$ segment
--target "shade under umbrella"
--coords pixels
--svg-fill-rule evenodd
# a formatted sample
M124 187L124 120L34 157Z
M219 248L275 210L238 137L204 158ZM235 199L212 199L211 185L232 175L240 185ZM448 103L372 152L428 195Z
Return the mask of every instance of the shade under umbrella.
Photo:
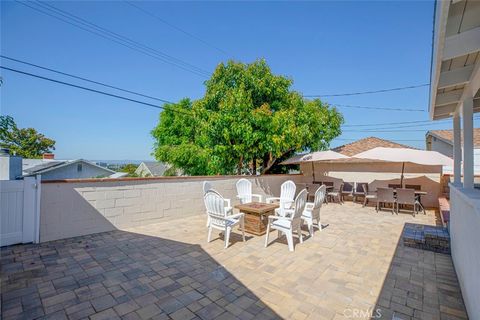
M435 166L439 165L444 166L452 166L454 161L450 158L438 152L405 148L397 148L377 147L372 149L371 149L353 156L355 158L403 163L402 164L401 185L403 186L404 167L406 162L423 165L431 166Z
M302 155L297 155L286 160L280 164L294 164L307 163L311 163L312 167L312 178L315 182L315 172L314 163L317 162L333 160L344 159L350 158L350 157L334 151L330 150L324 151L317 151L310 153Z
M308 162L326 161L331 160L344 159L349 158L351 158L347 156L337 152L331 150L328 150L324 151L318 151L306 154L301 155L297 155L286 160L281 163L282 164L298 164Z

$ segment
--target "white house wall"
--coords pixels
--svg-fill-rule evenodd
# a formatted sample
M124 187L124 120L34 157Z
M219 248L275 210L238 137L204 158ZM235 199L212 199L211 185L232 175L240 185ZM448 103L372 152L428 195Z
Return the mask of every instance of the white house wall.
M50 180L73 179L89 178L102 177L107 177L112 174L108 171L93 165L83 162L82 163L82 170L80 173L77 169L78 163L74 163L58 168L54 170L43 173L41 172L42 180Z

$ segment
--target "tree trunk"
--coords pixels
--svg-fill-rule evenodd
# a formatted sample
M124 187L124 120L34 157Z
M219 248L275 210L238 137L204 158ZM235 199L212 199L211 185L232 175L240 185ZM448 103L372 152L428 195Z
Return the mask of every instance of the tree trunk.
M243 160L243 156L241 156L238 164L237 171L237 175L241 175L242 174Z
M257 175L257 159L254 158L253 160L252 167L252 173L253 175Z
M276 158L273 158L271 153L269 153L264 157L263 162L263 167L261 173L262 174L264 174L275 164Z

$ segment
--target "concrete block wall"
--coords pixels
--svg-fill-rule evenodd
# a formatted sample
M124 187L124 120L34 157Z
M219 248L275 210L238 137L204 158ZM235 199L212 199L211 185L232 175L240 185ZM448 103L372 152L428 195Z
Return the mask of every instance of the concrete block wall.
M137 226L146 225L170 219L175 219L191 215L205 214L202 185L205 180L210 181L215 189L235 204L237 204L235 184L239 178L246 178L252 181L253 187L253 192L267 196L278 196L280 192L280 184L289 179L293 180L302 187L303 175L266 175L251 177L226 176L204 177L174 177L127 179L96 179L61 181L42 181L40 224L40 241L42 242Z

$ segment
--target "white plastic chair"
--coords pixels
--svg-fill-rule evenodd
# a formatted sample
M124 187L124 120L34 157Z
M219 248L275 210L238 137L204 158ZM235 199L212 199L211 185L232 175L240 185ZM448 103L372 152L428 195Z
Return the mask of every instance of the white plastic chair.
M303 243L303 239L301 231L302 218L301 217L305 207L307 195L307 190L303 189L297 196L295 200L295 204L291 214L283 217L281 216L270 215L268 218L267 230L265 242L265 247L267 247L268 243L270 229L274 229L278 230L279 234L284 233L287 239L288 245L290 251L294 251L293 238L293 231L295 230L298 236L301 244Z
M315 195L314 202L307 202L304 210L302 216L302 220L307 223L309 232L313 238L314 232L314 227L317 227L322 232L322 228L320 220L320 210L323 203L325 199L326 193L326 186L322 185L316 190ZM315 219L316 225L314 222Z
M221 230L224 232L225 244L225 248L227 248L229 244L229 240L231 231L234 226L238 224L242 227L242 233L243 241L245 241L244 226L244 214L242 213L227 215L225 205L225 199L219 194L213 190L209 190L204 196L204 200L207 212L210 219L209 226L207 242L211 242L211 234L213 229Z
M280 197L270 197L266 199L266 202L269 203L279 202L279 208L275 209L275 215L286 216L286 210L291 208L294 202L295 194L296 190L296 186L294 182L290 180L284 182L281 186L281 190Z
M208 181L204 181L203 184L203 188L204 196L208 191L212 191L216 193L221 196L219 192L213 189L212 184ZM230 199L224 199L225 203L225 214L232 214L233 212L233 208L232 208ZM210 222L210 218L207 213L207 221L206 226L208 227Z
M252 202L253 197L257 198L258 202L262 202L262 196L258 194L252 194L252 183L248 180L244 178L237 180L236 186L237 192L237 197L240 201L243 204Z

